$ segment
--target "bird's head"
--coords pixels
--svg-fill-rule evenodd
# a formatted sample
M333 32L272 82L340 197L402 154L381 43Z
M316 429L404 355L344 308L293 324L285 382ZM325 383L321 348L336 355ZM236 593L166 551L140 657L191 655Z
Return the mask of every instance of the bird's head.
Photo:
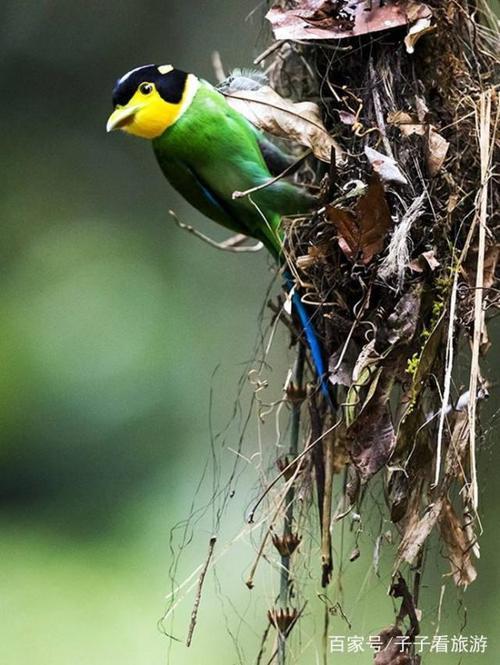
M129 71L116 82L112 95L114 109L107 122L107 132L118 129L143 138L152 139L159 136L179 118L189 105L199 84L198 79L191 74L175 69L170 65L145 65Z

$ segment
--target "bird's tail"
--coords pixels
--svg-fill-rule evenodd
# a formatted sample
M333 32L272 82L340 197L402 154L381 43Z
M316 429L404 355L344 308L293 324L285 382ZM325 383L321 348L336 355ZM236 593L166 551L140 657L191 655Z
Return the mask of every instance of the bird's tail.
M313 325L311 315L307 307L302 301L300 295L294 288L293 280L291 274L287 271L284 272L287 288L292 294L292 305L298 317L307 342L318 379L320 381L321 391L330 404L331 402L331 396L329 388L327 369L325 361L323 349Z

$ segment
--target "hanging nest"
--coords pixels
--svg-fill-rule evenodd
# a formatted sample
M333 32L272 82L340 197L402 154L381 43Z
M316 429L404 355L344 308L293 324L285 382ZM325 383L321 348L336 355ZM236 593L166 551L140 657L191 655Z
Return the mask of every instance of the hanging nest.
M271 85L287 102L270 101L272 118L259 123L268 130L297 138L304 129L292 116L295 112L314 126L301 140L326 164L320 180L322 207L312 216L286 220L285 254L303 301L309 305L327 356L334 409L312 388L306 395L309 418L304 446L280 463L288 490L286 505L293 505L294 493L312 480L320 516L322 585L329 585L333 569L331 534L337 523L351 513L364 517L366 488L375 475L383 480L386 512L399 539L393 567L391 594L401 599L401 610L389 633L400 633L405 619L410 643L419 630L416 606L423 551L429 534L438 527L456 585L465 587L476 579L478 484L475 455L480 442L477 405L488 395L488 384L480 369L480 360L488 350L487 320L499 304L496 272L498 253L498 194L492 171L498 115L496 42L486 5L478 1L364 3L299 0L278 3L267 13L277 40L262 56ZM286 552L280 601L286 609L293 578L293 552ZM282 536L273 538L278 544L287 543L299 518L289 507ZM298 178L307 184L315 181L313 162L301 168ZM418 662L410 647L397 662ZM332 486L343 489L336 509L333 505ZM295 107L280 115L277 109L296 100ZM302 466L298 473L292 463L297 454ZM413 574L405 564L416 564Z
M387 581L391 596L401 601L394 623L380 632L376 665L420 663L414 647L419 630L418 595L427 538L436 529L451 567L450 575L458 587L466 587L476 579L479 484L475 462L481 439L477 407L489 394L479 363L490 347L486 323L500 303L496 272L498 255L498 193L493 171L498 115L496 37L492 17L481 0L353 2L328 0L277 1L267 14L276 39L258 59L266 76L239 74L219 86L229 102L261 129L309 148L283 172L317 191L321 204L314 214L284 220L286 263L303 301L307 304L327 358L332 400L325 398L311 369L299 327L288 314L284 296L269 305L289 326L298 356L285 388L291 415L289 451L277 460L278 471L250 512L250 523L267 498L269 513L261 520L266 528L246 584L252 589L259 560L279 556L280 590L256 661L261 664L269 632L276 634L274 657L285 664L288 638L307 607L299 589L299 558L309 556L308 571L317 566L323 587L328 587L337 568L332 552L332 534L346 517L358 535L376 497L366 491L376 483L383 486L381 512L392 526L377 539L376 550L384 538L395 546L391 579ZM215 543L214 537L201 577L190 629L194 627L203 581ZM326 618L335 611L347 621L338 602L326 609ZM319 537L313 531L312 514L319 515ZM310 557L318 542L321 553L317 564ZM357 535L350 561L360 556ZM407 639L403 649L393 646L398 637ZM256 394L265 385L255 380Z

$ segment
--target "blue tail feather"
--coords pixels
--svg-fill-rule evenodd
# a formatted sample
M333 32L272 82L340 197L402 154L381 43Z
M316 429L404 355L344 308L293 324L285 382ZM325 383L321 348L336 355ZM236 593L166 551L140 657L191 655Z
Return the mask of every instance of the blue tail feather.
M293 290L292 299L292 304L299 318L311 355L315 370L320 382L322 392L329 402L331 401L328 379L327 369L324 358L323 350L313 325L310 314L306 306L301 300L299 293ZM285 273L287 288L291 291L293 287L293 281L290 275Z

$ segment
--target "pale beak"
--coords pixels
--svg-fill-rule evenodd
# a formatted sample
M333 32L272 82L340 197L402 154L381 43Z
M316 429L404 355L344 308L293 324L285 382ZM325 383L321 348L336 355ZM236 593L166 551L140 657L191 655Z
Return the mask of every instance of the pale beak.
M114 130L122 128L131 123L136 113L141 109L143 105L135 105L135 106L120 108L116 109L110 116L106 125L106 130L108 133Z

